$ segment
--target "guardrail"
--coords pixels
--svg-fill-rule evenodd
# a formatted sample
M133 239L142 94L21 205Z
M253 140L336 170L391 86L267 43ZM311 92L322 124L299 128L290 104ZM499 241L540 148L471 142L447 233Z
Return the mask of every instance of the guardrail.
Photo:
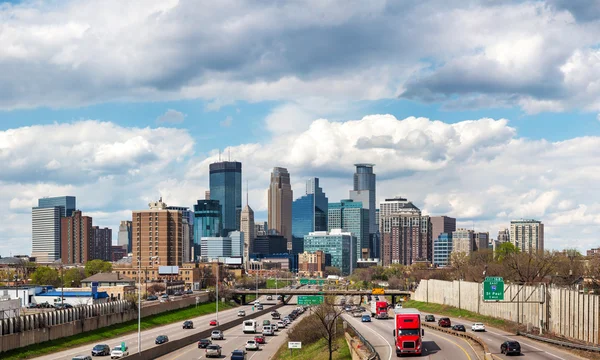
M258 317L284 306L284 303L264 310L256 312L245 317L237 319L221 325L187 336L183 338L171 341L159 346L155 346L149 349L144 350L139 353L132 354L127 357L128 360L139 360L154 359L163 356L199 341L201 339L210 337L212 330L218 330L225 331L240 325L246 320Z
M492 355L487 344L483 340L477 336L464 332L460 332L434 325L429 324L425 322L421 323L425 327L433 329L442 332L461 337L470 339L474 341L479 344L483 348L484 352L485 360L493 360Z
M374 348L371 343L358 332L347 320L344 320L346 326L350 328L356 336L358 336L361 341L368 349L371 354L371 356L367 359L370 360L380 360L380 356L379 355Z
M543 337L517 331L517 335L524 336L536 340L560 346L588 351L595 352L600 352L600 347L583 345L558 340L550 339Z

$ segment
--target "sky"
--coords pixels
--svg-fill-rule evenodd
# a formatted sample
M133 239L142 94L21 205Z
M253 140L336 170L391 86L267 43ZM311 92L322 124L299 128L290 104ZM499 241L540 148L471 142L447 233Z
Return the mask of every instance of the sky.
M599 246L600 202L600 44L600 0L493 1L457 0L399 1L225 1L147 0L142 2L39 0L0 3L0 168L0 256L31 253L31 209L42 196L76 195L78 207L98 225L112 227L115 242L119 223L161 196L168 205L192 207L208 188L208 165L221 157L243 162L243 180L249 184L249 202L259 220L265 220L270 170L276 166L289 168L296 199L304 194L304 182L318 176L331 203L348 197L355 163L376 163L378 201L395 196L407 197L426 214L456 216L459 226L489 232L492 238L513 219L532 218L544 221L546 249L577 248L583 250Z

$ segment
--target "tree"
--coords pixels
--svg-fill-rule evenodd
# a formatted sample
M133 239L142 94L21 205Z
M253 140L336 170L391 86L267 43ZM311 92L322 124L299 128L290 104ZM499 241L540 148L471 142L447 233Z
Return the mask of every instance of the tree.
M58 271L56 269L44 266L38 268L31 274L31 279L34 284L41 285L50 285L55 287L60 286L61 282Z
M325 276L331 275L335 275L339 276L341 275L341 271L339 268L331 266L327 266L326 268L325 266Z
M468 263L469 259L467 254L464 252L459 252L453 251L450 256L450 261L455 271L456 278L460 280L465 280L467 275L468 267Z
M84 278L85 277L84 270L80 268L72 268L65 271L64 270L63 279L64 279L63 286L68 287L79 287L81 286L81 282Z
M148 293L151 294L161 293L165 291L165 285L156 283L148 287Z
M600 256L596 255L590 257L587 264L586 268L586 272L585 274L593 290L595 294L600 294Z
M343 314L343 307L334 305L335 297L327 297L324 303L318 306L313 312L314 316L319 320L315 322L319 325L311 328L312 330L317 332L328 342L329 360L332 360L334 351L337 350L334 346L337 333L337 328L338 318Z
M531 283L535 281L540 281L545 277L551 274L555 269L557 261L557 255L546 250L545 252L531 252L533 253L521 252L511 253L505 256L502 262L508 272L508 274L512 280L522 283Z
M98 273L103 273L101 272L107 273L112 271L112 264L109 262L97 259L89 261L88 261L85 266L85 273L86 277L89 277Z
M519 250L513 243L509 242L505 242L500 244L496 247L495 255L495 259L500 262L502 262L503 261L505 257L515 254L519 252Z

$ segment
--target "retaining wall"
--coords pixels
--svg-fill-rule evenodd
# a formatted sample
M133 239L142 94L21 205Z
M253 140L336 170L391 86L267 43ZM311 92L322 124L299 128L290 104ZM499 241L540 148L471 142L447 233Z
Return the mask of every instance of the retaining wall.
M505 298L503 303L484 302L482 298L482 284L478 283L461 281L422 280L412 296L414 300L448 305L485 315L501 318L547 331L570 338L592 343L600 343L600 295L585 294L573 289L552 287L546 288L539 286L511 286L505 283ZM538 303L541 299L545 300L544 304Z

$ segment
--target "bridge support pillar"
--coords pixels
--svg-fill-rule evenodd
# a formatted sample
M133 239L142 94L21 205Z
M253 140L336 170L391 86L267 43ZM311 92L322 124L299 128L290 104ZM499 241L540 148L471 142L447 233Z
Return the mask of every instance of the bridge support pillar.
M396 303L396 295L391 295L392 304L395 305Z
M242 294L241 297L241 304L244 305L246 304L246 295Z

